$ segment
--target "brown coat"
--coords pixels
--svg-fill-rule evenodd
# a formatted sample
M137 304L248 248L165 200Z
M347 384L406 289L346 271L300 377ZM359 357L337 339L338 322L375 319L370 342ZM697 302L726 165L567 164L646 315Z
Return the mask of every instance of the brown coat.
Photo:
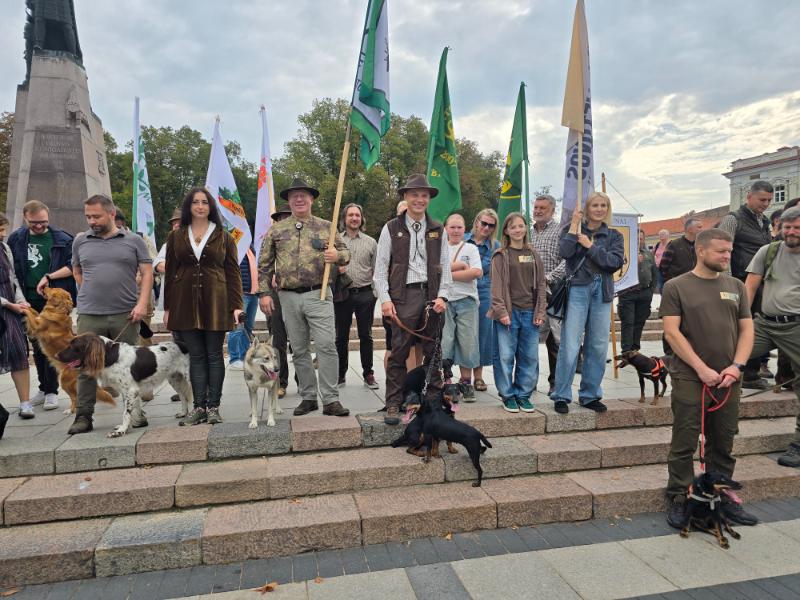
M166 253L164 284L164 308L169 311L168 328L175 331L198 329L214 331L229 331L234 328L233 311L243 309L242 283L236 244L232 236L217 226L203 249L199 262L195 256L188 235L188 228L182 227L168 234Z
M505 248L499 248L492 257L491 268L491 307L486 316L491 319L498 320L505 316L511 317L512 308L510 280L510 268L508 262L508 254ZM546 286L545 271L541 257L533 246L529 244L528 248L532 251L534 258L534 280L537 286L531 292L534 297L533 319L545 320L547 303L546 298Z

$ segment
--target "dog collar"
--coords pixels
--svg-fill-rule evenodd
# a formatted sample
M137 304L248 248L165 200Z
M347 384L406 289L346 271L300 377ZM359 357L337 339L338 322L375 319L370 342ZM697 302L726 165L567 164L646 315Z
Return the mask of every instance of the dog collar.
M722 502L719 496L710 497L699 496L691 492L688 497L695 500L709 504L711 510L714 510L716 502Z

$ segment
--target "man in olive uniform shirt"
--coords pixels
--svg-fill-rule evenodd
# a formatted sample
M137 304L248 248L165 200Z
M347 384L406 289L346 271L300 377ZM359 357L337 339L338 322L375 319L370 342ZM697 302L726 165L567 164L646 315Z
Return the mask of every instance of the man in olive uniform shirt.
M350 413L339 402L337 382L338 378L338 357L335 344L335 320L331 289L326 290L326 300L320 299L325 262L343 266L349 263L350 252L338 234L333 248L327 246L331 222L311 215L311 206L320 193L300 179L295 179L290 187L280 192L280 196L290 204L291 216L273 225L264 240L259 257L259 281L260 309L269 316L275 307L270 295L274 276L284 320L292 349L302 402L294 409L294 415L303 415L318 409L317 394L317 380L309 348L312 335L319 363L319 393L324 407L323 415L346 416Z

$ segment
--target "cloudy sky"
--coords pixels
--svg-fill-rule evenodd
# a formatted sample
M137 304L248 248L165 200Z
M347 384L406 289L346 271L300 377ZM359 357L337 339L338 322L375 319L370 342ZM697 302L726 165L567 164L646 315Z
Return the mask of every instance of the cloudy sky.
M800 0L586 0L591 59L596 174L605 170L610 181L647 219L664 218L729 202L727 180L721 176L733 160L800 143ZM133 96L142 96L142 123L160 126L190 125L210 137L214 114L223 116L223 136L239 140L249 160L257 161L260 141L258 106L263 103L268 107L272 151L277 157L297 130L297 115L309 110L314 97L350 97L367 0L75 0L80 38L95 111L119 143L130 139ZM574 0L389 0L392 112L430 119L437 66L442 46L451 46L448 70L456 134L476 140L483 151L506 151L519 81L527 82L529 145L532 163L532 190L548 183L559 196L563 185L564 153L567 133L560 123ZM24 78L23 46L24 0L1 0L0 5L0 83L0 110L14 110L14 85ZM615 208L626 206L614 189Z

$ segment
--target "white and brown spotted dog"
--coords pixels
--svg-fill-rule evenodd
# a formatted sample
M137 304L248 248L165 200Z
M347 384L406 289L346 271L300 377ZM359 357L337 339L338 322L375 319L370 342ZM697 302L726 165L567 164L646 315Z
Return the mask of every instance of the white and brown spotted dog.
M263 388L269 390L266 402L268 413L267 425L271 427L275 425L274 413L282 414L283 410L278 403L278 390L279 386L278 375L280 364L278 353L271 344L271 337L264 341L260 341L255 335L250 335L251 344L244 358L244 378L249 392L251 407L251 419L248 427L253 429L258 427L258 389Z
M179 342L166 342L147 347L140 347L114 341L92 333L85 333L72 339L67 347L56 355L68 368L76 369L98 380L99 385L119 390L124 402L125 410L122 423L109 433L108 437L118 437L124 435L131 426L132 417L143 421L142 397L154 394L159 385L167 380L178 394L182 403L182 415L186 414L189 404L193 402L192 390L189 381L189 356L187 347Z

